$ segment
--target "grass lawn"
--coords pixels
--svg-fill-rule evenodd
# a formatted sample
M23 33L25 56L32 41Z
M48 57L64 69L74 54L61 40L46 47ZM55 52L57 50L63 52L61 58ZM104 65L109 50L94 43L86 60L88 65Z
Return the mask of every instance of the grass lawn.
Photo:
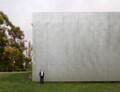
M29 78L28 80L28 75L31 73L29 72L25 73L0 73L0 92L120 92L120 83L46 83L42 85L38 83L40 82L32 82Z

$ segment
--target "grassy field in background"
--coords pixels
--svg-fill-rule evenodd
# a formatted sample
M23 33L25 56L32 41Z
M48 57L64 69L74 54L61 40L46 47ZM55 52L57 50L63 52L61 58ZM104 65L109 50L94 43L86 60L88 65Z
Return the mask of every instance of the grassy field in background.
M28 80L28 75L32 73L31 72L28 72L24 73L0 73L0 92L120 92L120 83L46 83L42 85L38 83L40 82L32 82L29 78Z

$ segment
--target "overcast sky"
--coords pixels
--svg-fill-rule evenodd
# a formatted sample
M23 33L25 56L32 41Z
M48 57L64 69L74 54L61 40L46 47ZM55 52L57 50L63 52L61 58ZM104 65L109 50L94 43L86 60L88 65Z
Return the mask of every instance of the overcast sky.
M107 12L105 11L110 12L108 11L115 12L119 12L120 10L120 0L0 0L0 10L1 10L6 14L7 14L10 20L11 21L12 21L14 25L18 26L24 31L25 35L25 39L29 41L30 40L32 40L32 24L31 26L32 20L32 12Z

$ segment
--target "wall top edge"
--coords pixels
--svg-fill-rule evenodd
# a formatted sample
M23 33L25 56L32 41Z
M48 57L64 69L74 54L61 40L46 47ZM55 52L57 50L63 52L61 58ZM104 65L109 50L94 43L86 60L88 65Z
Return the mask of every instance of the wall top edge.
M32 14L37 13L120 13L120 12L111 12L107 11L109 12L32 12Z

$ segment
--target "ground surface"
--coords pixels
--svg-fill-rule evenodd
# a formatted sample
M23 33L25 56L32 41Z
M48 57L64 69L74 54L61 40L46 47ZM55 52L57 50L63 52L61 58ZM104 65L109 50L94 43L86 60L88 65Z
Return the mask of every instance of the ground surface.
M25 73L0 73L0 92L120 92L120 83L46 83L43 85L39 84L39 82L32 82L29 78L28 80L28 75L31 73L29 72Z

